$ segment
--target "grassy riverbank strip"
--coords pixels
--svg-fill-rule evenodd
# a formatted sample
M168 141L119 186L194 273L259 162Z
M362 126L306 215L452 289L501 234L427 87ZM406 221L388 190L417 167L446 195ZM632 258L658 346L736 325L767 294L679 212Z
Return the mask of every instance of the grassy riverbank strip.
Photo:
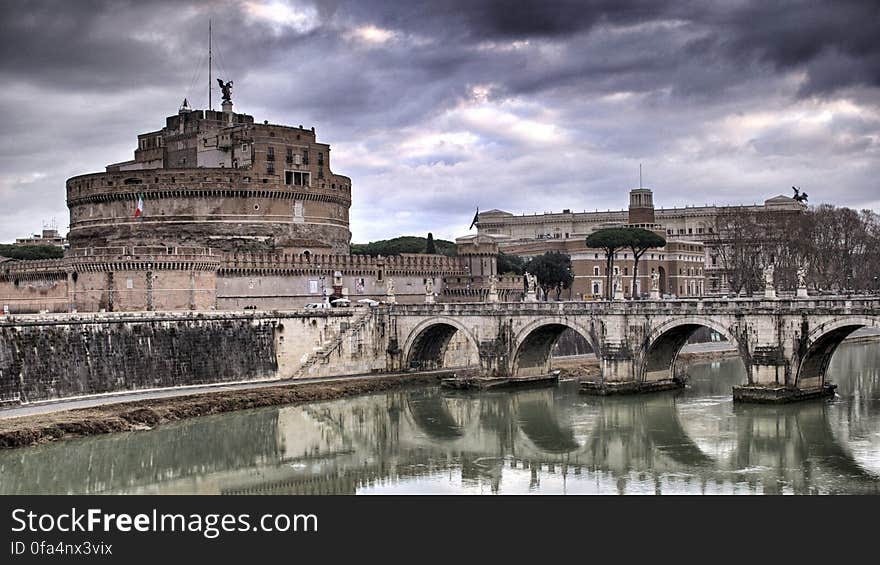
M260 388L213 392L176 397L118 403L0 420L0 448L16 448L65 439L125 431L148 430L165 423L201 416L254 408L295 404L336 399L415 385L436 384L440 375L436 373L426 374L404 374L366 378L362 377L323 383L294 383Z

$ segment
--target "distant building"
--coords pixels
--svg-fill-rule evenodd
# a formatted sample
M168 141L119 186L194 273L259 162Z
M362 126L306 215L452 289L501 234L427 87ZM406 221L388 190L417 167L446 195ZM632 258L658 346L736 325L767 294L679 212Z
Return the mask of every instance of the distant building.
M14 245L19 246L53 246L63 248L66 246L66 239L59 234L58 230L54 229L43 229L41 234L33 234L32 236L24 238L17 238Z
M723 293L727 287L723 271L714 248L721 234L717 234L718 216L724 212L741 211L785 214L806 210L806 205L791 198L781 195L766 200L763 205L741 206L713 206L655 209L652 191L643 187L631 190L629 210L577 212L566 209L559 213L516 215L496 209L478 214L478 233L495 237L501 252L529 258L551 250L571 254L576 280L571 292L571 298L603 294L604 276L604 256L601 250L587 250L584 243L589 234L601 228L631 225L656 231L665 237L669 244L662 250L647 252L639 262L639 277L636 294L645 295L650 288L650 273L658 271L661 293L686 297ZM621 251L616 259L615 266L619 265L626 296L633 293L626 275L632 273L632 252Z

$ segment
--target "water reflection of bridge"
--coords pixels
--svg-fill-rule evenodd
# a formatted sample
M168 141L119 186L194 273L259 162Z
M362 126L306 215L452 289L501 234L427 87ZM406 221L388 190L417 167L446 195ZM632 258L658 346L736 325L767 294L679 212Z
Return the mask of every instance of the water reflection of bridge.
M639 398L585 398L561 389L478 394L444 394L435 389L416 389L296 407L251 411L184 422L143 433L124 434L0 453L0 493L33 492L212 492L235 493L351 493L368 486L448 475L449 480L496 490L514 472L535 484L545 477L581 478L602 476L625 492L628 482L642 478L660 483L672 475L704 485L715 482L740 485L741 490L811 492L818 489L834 491L835 477L846 477L846 491L878 492L878 477L865 470L835 438L824 403L783 406L748 406L730 411L730 403L719 404L717 421L681 409L673 393Z

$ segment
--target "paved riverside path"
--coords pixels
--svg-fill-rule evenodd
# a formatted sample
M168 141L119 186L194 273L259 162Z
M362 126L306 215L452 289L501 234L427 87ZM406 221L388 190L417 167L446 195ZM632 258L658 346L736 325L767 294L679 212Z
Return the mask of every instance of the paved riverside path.
M457 369L441 369L432 371L385 373L377 373L345 376L289 379L277 379L247 382L191 386L111 393L86 397L45 401L0 409L0 420L18 417L52 413L69 410L115 404L186 396L216 392L256 389L283 386L296 386L302 384L324 383L349 380L394 377L408 375L420 375L441 374L453 372Z

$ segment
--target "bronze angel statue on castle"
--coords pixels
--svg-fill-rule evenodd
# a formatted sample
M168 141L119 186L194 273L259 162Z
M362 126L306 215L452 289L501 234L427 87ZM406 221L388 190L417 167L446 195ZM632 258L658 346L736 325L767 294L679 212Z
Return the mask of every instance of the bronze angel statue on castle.
M231 90L233 85L233 81L229 81L225 83L221 78L217 78L220 88L222 92L222 101L231 101Z

